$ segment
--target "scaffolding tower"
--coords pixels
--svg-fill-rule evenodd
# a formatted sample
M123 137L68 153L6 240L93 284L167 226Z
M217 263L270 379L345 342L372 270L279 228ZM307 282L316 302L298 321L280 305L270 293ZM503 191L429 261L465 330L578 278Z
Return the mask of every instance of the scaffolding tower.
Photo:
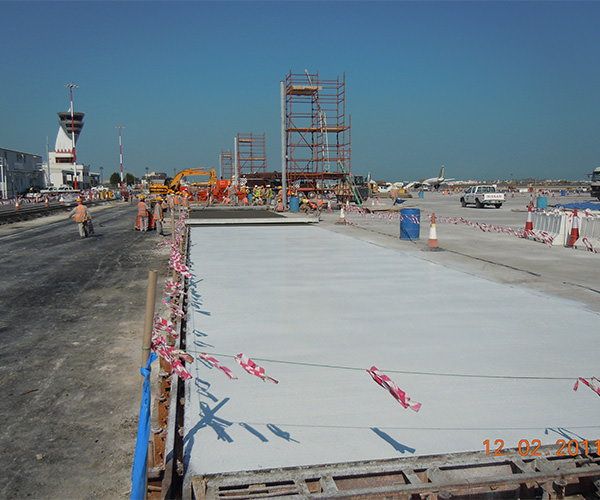
M307 71L303 74L293 74L291 70L285 81L285 100L286 172L289 185L300 191L321 193L335 189L341 193L345 190L350 174L351 144L351 133L350 118L346 124L345 107L345 72L342 79L322 79L318 72L311 74Z
M267 168L266 147L266 143L265 134L241 133L237 133L237 158L239 169L239 176L242 177L247 174L258 173L265 173Z
M230 180L233 176L235 172L233 165L233 159L232 150L221 150L220 159L220 175L222 179Z

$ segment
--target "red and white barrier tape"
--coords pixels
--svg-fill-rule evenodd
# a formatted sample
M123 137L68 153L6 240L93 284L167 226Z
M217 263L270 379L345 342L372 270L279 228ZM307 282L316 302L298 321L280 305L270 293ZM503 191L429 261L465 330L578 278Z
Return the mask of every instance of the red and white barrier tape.
M577 391L578 387L580 381L593 390L596 394L600 396L600 385L599 387L600 381L596 377L592 377L589 381L581 377L579 377L576 382L573 389L575 391Z
M175 325L170 321L155 314L154 323L154 331L158 333L163 332L170 334L173 337L177 339L178 335L175 330Z
M243 353L239 353L241 354L236 355L234 359L247 372L260 378L264 381L270 381L276 384L279 382L275 379L266 375L264 368L257 365Z
M237 378L229 368L223 365L216 359L203 352L197 356L201 359L207 362L216 368L222 370L229 378L233 380L237 380Z
M422 404L411 400L411 398L407 397L405 392L398 388L396 385L387 375L380 373L378 369L373 365L370 369L366 370L372 377L374 381L384 388L388 390L391 395L405 408L409 408L416 412L418 412Z
M172 346L169 346L163 335L155 335L152 340L152 350L156 352L158 356L164 359L168 363L174 373L175 372L181 379L190 379L193 377L186 369L182 361L193 363L193 357L185 352Z
M168 299L163 299L162 303L168 306L172 313L176 316L182 319L186 316L182 308L178 305Z

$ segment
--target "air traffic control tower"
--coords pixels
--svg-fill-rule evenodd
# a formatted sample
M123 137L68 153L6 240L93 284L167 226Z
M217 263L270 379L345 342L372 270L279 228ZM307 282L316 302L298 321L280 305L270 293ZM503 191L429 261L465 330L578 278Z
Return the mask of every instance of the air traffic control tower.
M58 112L60 126L58 132L55 145L55 151L57 160L56 163L73 163L73 158L72 149L73 145L72 140L72 133L74 133L75 144L76 144L84 124L83 119L86 113L78 112L73 112L73 122L71 122L71 114L70 110L65 112Z
M74 166L72 133L76 144L84 124L83 119L86 113L80 112L73 112L73 120L71 120L71 110L57 112L59 119L59 126L54 151L49 153L49 161L50 183L56 187L66 185L73 186L74 171L77 171L78 183L79 188L86 188L90 187L90 180L89 167L79 163Z

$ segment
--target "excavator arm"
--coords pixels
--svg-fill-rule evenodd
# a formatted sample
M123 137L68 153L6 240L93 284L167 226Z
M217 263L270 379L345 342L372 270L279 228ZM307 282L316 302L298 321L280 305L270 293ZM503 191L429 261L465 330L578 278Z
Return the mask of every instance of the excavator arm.
M209 169L195 168L190 168L181 171L177 173L169 185L169 192L179 192L182 178L189 176L208 176L209 180L206 184L210 187L214 186L217 181L217 177L216 172L214 168Z

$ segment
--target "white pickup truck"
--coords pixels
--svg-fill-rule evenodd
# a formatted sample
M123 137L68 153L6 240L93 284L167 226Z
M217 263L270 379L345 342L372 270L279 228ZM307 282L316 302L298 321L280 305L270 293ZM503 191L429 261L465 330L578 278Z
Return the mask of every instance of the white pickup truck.
M476 208L481 208L485 205L493 205L497 208L500 208L505 200L505 196L504 193L498 192L495 185L478 185L470 188L464 193L460 200L463 207L467 206L467 204L475 204Z

